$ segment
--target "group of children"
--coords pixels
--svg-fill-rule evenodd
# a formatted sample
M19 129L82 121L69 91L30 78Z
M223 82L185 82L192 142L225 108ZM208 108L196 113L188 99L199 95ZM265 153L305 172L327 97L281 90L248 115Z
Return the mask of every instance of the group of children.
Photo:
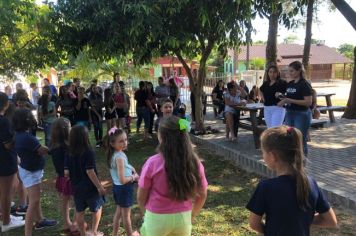
M161 116L158 128L158 153L147 160L143 167L139 176L134 167L129 164L128 158L124 152L128 146L126 131L115 126L108 130L104 145L113 185L112 190L116 208L113 220L113 236L117 235L121 219L127 235L161 236L176 235L191 235L192 224L207 199L207 182L203 166L190 141L188 131L190 122L173 115L173 102L168 99L161 103ZM85 125L78 124L72 128L68 119L61 117L53 121L49 147L41 145L36 138L28 132L35 119L30 111L24 108L17 109L12 122L4 116L9 103L5 93L0 93L0 155L0 190L2 221L2 231L6 231L11 224L18 226L25 222L10 217L11 191L12 182L17 173L27 190L29 203L25 223L25 236L32 235L33 223L37 229L56 225L57 221L45 219L42 214L40 200L41 193L40 188L47 153L51 154L57 175L56 188L62 200L61 207L65 232L77 233L82 236L91 235L103 235L98 229L106 194L106 190L99 180L96 165L95 153L90 144L88 131ZM277 177L261 181L247 206L251 212L249 221L251 228L264 235L309 235L309 226L336 227L336 216L313 179L306 176L303 166L302 138L299 130L290 127L282 126L266 130L261 138L263 157L268 167L277 173ZM132 231L130 209L134 202L134 182L138 182L137 201L144 220L139 233ZM89 231L84 219L84 214L87 207L92 213L92 224ZM69 219L70 199L73 195L75 206L75 215L73 220ZM16 130L15 135L11 126Z

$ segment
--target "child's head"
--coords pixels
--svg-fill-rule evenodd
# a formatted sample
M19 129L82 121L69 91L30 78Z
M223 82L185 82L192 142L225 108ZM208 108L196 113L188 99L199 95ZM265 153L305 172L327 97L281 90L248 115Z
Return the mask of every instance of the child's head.
M75 156L79 156L83 154L86 150L91 149L91 145L90 144L88 131L86 127L82 125L76 125L71 128L69 136L69 151L71 155Z
M106 151L108 165L111 166L111 159L115 151L123 151L127 149L128 142L126 133L125 132L123 129L119 129L119 128L114 127L110 129L106 138L106 143L105 147Z
M68 119L61 117L59 118L58 118L53 122L51 130L51 148L55 148L63 145L68 146L69 144L69 138L70 126L71 128L70 122Z
M80 97L84 97L85 95L85 90L87 90L83 87L79 87L78 90L78 94Z
M172 115L173 113L173 101L170 99L166 99L162 101L161 106L161 112L163 113L163 117L167 117Z
M183 104L179 107L178 112L178 116L181 118L185 118L186 114L186 108L185 104Z
M36 83L30 83L30 88L34 90L38 88L37 87Z
M8 96L5 93L1 92L0 93L0 113L5 113L5 112L9 106Z
M187 121L174 116L163 118L160 124L158 134L159 142L158 151L163 155L165 162L165 168L167 175L169 190L172 198L179 201L188 199L194 196L198 187L200 186L201 182L198 166L198 158L193 149L187 130L188 128Z
M298 129L290 127L282 126L268 129L262 134L261 139L261 143L263 158L270 169L275 170L279 168L286 168L293 172L294 177L295 175L297 186L297 198L299 206L304 208L308 206L308 199L310 188L308 180L304 171L303 160L304 156L303 151L302 134Z
M34 127L33 126L36 122L36 121L32 113L29 109L23 108L18 108L17 110L16 108L13 118L13 123L15 131L19 132L23 132L28 131L30 127Z

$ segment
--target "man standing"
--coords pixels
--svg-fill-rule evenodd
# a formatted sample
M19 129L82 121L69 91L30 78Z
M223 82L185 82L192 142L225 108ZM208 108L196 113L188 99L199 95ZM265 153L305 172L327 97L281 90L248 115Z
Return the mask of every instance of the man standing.
M159 84L155 89L155 91L157 99L158 112L161 113L160 110L162 101L169 98L170 96L170 90L169 86L165 85L163 81L163 77L159 77L158 80L158 84ZM158 115L161 116L161 114Z

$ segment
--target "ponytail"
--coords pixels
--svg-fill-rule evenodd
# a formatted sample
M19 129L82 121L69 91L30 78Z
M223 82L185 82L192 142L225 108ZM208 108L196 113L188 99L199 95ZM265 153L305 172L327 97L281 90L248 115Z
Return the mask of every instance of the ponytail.
M296 143L296 148L294 158L294 164L290 165L294 168L293 169L296 181L296 190L297 200L299 207L305 210L306 209L310 207L309 201L310 187L309 181L304 170L304 166L303 162L304 158L304 153L302 147L303 147L302 140L300 133L300 131L294 128L289 128L288 127L287 132L288 133L292 136Z
M304 156L303 150L302 135L298 129L286 126L282 126L268 129L262 134L261 139L262 149L266 151L275 153L278 158L284 162L288 164L293 171L293 175L296 181L296 190L297 202L300 208L304 210L310 207L309 201L310 187L309 181L307 176L304 170L303 162Z

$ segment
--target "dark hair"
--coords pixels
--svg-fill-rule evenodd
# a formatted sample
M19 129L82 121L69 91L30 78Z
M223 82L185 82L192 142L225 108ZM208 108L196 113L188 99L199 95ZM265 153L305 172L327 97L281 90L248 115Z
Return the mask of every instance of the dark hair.
M86 127L82 125L74 125L76 126L72 127L69 136L69 153L73 156L81 156L85 151L90 150L92 149L90 144L88 131Z
M19 132L23 132L29 130L30 127L33 127L36 122L35 118L30 110L26 108L19 108L15 110L12 121L14 126L15 131Z
M70 122L68 119L61 117L59 118L58 118L52 123L51 132L51 149L63 146L68 147L69 145L69 138Z
M157 80L162 80L163 81L164 80L162 76L161 76L157 78L159 79Z
M23 89L18 89L16 93L16 100L19 101L28 101L29 99L27 91Z
M303 151L302 134L298 129L285 126L280 126L282 127L277 127L268 129L264 131L261 137L261 145L263 150L265 151L274 153L280 160L288 164L293 171L296 182L296 189L297 201L300 208L305 209L310 206L309 201L310 187L308 179L304 170L303 161L304 156Z
M3 111L6 106L7 106L9 101L8 97L4 92L0 92L0 111Z
M115 149L113 148L111 144L112 144L115 142L116 138L125 133L124 129L118 128L114 133L109 135L109 134L104 137L104 147L107 159L107 163L109 168L111 167L111 163L113 154L115 153Z
M152 95L156 95L155 94L153 86L153 83L151 82L147 82L147 86L150 85L151 87L151 89L146 91L150 92Z
M30 87L33 88L36 86L36 83L30 83Z
M228 83L227 84L227 88L229 92L237 85L232 81Z
M140 81L139 84L139 89L141 89L142 90L145 86L146 85L145 81Z
M46 81L49 83L50 83L49 79L47 78L42 79Z
M76 77L77 78L73 78L73 83L80 82L80 79Z
M302 79L306 79L303 65L300 61L294 61L288 65L290 66L288 67L292 67L294 70L299 71L300 71L300 78Z
M112 90L110 88L106 88L104 91L104 102L105 106L109 106L112 100Z
M275 69L277 73L277 76L276 81L280 81L281 79L280 72L277 66L275 65L270 65L266 71L266 81L268 82L272 81L271 80L268 74L268 73L270 69Z
M49 96L48 94L43 94L41 97L41 110L43 115L47 115L48 113L48 105L50 101Z
M201 185L201 177L199 171L199 160L197 154L194 152L188 133L185 131L180 130L179 123L179 117L172 116L167 118L163 118L159 127L160 143L157 150L163 155L165 162L165 169L167 176L169 191L171 198L177 201L183 201L196 196L197 192Z

